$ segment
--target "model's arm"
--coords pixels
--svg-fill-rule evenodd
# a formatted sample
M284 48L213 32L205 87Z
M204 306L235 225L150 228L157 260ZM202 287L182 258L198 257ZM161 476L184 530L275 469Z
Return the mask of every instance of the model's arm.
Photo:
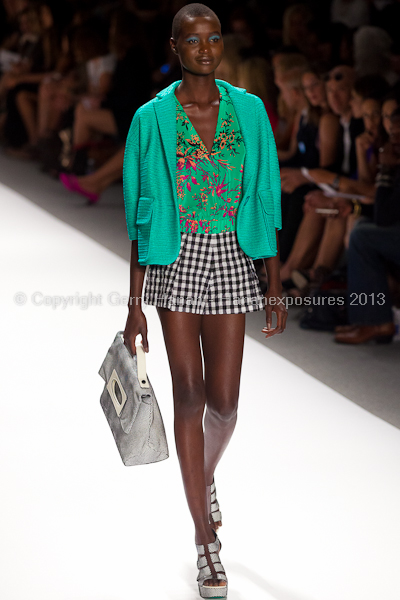
M138 257L138 232L136 222L140 188L139 184L140 178L140 148L139 125L139 116L138 111L132 119L125 146L123 168L123 188L126 220L129 239L132 241L130 267L130 299L128 305L128 316L123 338L131 352L135 354L135 337L141 333L143 346L147 353L149 349L147 335L147 322L142 310L142 301L141 297L144 277L146 267L139 264Z
M282 297L282 288L280 274L280 256L279 247L278 230L275 229L276 234L277 252L275 256L263 259L268 278L268 290L265 295L265 306L267 327L262 331L266 332L266 338L279 333L283 332L286 326L287 314L287 309ZM276 327L272 329L272 314L273 310L277 316L277 323Z
M123 190L126 220L128 235L130 240L137 240L138 236L138 232L136 223L137 217L137 211L140 192L140 147L139 124L139 111L137 111L132 120L128 133L125 145L123 167Z
M262 331L267 332L265 337L270 337L275 334L282 333L286 326L287 313L287 309L282 297L282 289L280 275L280 254L279 247L278 230L282 228L281 193L281 181L278 157L275 141L269 119L263 103L260 99L257 103L257 121L260 125L264 147L267 139L268 155L269 179L269 186L273 195L273 205L274 209L273 218L273 224L276 237L277 253L275 256L264 259L264 265L267 273L268 281L268 290L265 296L265 305L267 328ZM272 322L272 314L273 310L277 315L277 326L271 330Z
M144 278L146 267L138 263L138 245L137 240L133 240L131 247L130 274L130 290L128 306L128 315L124 333L124 339L133 354L136 352L135 347L135 339L139 333L142 337L143 346L146 352L149 351L147 335L147 323L146 318L142 310L142 291Z

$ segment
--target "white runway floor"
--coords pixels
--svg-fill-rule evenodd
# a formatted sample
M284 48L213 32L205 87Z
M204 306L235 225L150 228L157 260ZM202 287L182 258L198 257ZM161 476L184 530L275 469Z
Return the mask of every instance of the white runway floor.
M1 482L0 593L1 600L135 600L139 598L189 600L198 598L194 533L185 500L173 439L171 386L166 354L156 310L146 307L149 330L148 371L162 410L170 447L170 459L155 465L124 467L99 402L104 383L97 373L117 330L124 329L127 312L125 299L116 307L107 297L112 292L114 301L129 292L129 263L0 184L1 219L0 224L2 304ZM230 600L400 600L400 431L364 410L255 341L246 336L238 425L231 443L216 472L216 483L223 516L221 559L228 573ZM52 296L75 297L73 306L53 308L43 301ZM89 293L102 296L102 305L83 308L80 304ZM26 303L18 305L15 298L17 291L26 294Z

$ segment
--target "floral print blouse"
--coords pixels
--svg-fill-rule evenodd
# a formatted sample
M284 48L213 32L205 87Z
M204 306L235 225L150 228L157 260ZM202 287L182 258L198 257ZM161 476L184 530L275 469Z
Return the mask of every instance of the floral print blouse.
M239 125L232 102L226 89L219 85L220 96L219 113L213 146L210 154L192 124L186 113L176 97L177 151L177 192L180 215L180 231L188 233L218 233L236 230L236 216L242 193L242 182L245 148Z

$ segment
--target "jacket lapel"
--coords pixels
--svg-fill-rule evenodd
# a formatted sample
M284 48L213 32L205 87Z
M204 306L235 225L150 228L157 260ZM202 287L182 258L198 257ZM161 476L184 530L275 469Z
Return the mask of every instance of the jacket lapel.
M176 179L176 145L177 141L176 118L176 104L174 96L174 91L181 81L177 81L156 95L160 99L154 103L155 110L162 142L167 162L172 184L175 199L177 202Z

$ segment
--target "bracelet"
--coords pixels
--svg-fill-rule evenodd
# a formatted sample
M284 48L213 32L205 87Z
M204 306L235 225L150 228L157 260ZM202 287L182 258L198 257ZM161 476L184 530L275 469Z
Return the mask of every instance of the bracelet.
M358 216L361 214L362 210L361 204L358 199L354 198L351 199L351 200L353 204L353 212L352 214L357 217Z

